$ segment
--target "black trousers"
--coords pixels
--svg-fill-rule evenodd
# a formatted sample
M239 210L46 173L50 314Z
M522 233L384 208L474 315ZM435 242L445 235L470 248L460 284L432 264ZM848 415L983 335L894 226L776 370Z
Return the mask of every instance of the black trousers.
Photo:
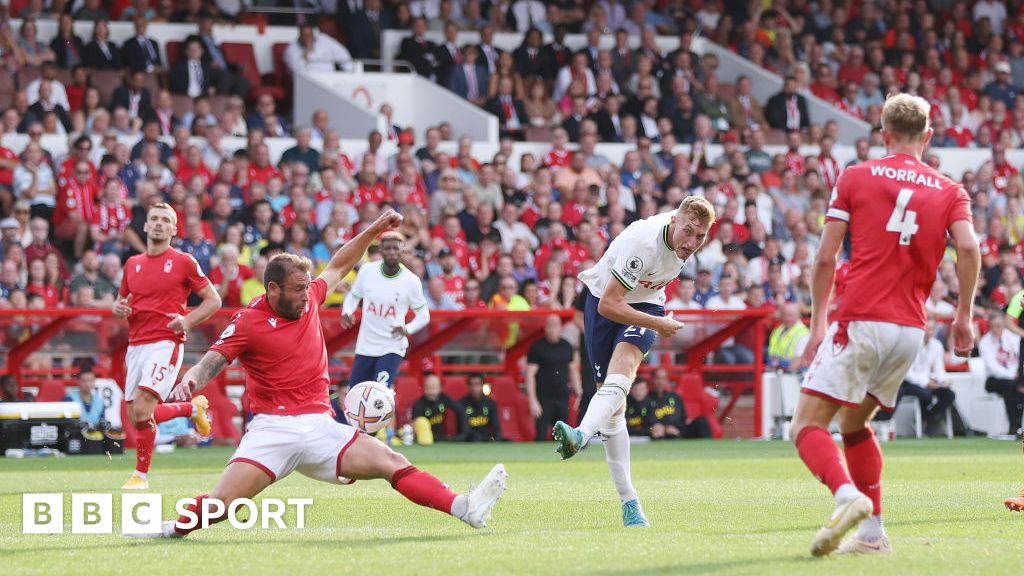
M667 434L663 437L669 439L673 438L688 439L712 438L712 431L709 423L705 416L700 416L682 426L679 430L679 436Z
M1024 415L1024 395L1017 390L1017 380L1003 379L990 377L986 380L985 387L986 391L998 394L1002 396L1004 401L1006 411L1009 422L1008 434L1016 434L1022 423L1022 415Z
M568 397L562 399L538 398L538 402L541 404L542 412L541 417L535 420L536 430L536 434L535 441L541 442L549 439L550 433L554 423L560 420L567 421L569 416L569 402Z
M925 422L932 422L934 417L943 415L945 410L953 405L955 398L955 394L951 389L943 388L931 389L913 384L907 381L903 381L900 387L896 401L897 406L905 395L915 397L920 403L922 418ZM891 419L893 412L880 410L874 420L883 421Z

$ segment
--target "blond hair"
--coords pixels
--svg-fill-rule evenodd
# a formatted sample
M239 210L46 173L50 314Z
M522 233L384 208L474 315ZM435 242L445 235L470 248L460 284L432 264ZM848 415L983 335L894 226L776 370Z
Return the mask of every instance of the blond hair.
M177 213L173 207L166 203L162 202L158 202L150 206L149 210L160 209L169 211L172 215L172 220L176 225L178 220Z
M711 203L703 196L689 196L683 199L678 209L677 215L680 216L687 214L695 218L699 222L710 227L715 221L715 210Z
M883 129L892 134L895 138L914 141L919 140L929 127L929 118L931 107L928 101L923 98L904 93L899 93L889 97L884 104L881 120Z
M402 233L396 230L389 230L380 235L379 240L379 244L382 244L386 241L393 240L404 244L405 237Z

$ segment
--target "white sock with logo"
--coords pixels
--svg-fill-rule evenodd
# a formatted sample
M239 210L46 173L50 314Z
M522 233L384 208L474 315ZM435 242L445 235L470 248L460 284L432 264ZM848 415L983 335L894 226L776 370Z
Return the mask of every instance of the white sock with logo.
M591 437L607 425L614 414L624 407L626 400L626 395L631 385L629 378L621 374L610 374L591 400L586 412L578 428L583 433L585 440Z

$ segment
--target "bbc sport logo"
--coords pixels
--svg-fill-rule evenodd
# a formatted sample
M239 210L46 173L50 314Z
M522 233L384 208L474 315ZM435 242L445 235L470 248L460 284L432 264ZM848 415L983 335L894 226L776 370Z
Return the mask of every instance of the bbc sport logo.
M313 498L264 498L258 503L246 498L236 499L226 506L222 501L206 497L201 501L202 518L189 508L195 504L195 498L182 498L175 503L176 516L188 519L179 526L190 530L200 523L202 528L208 528L208 518L227 513L227 522L236 529L247 530L259 525L264 529L304 529L306 507L313 504ZM114 532L114 495L109 493L73 493L70 498L71 534L110 534ZM65 495L61 493L27 493L22 495L23 534L60 534L65 532ZM121 535L157 534L161 532L163 520L161 516L163 499L161 494L119 494ZM293 527L286 524L285 515L291 507L296 513ZM244 510L241 519L238 514Z

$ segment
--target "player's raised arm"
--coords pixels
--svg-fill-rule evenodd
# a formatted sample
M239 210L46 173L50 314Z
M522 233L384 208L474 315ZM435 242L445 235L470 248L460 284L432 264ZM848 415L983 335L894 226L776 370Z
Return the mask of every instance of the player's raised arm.
M974 346L975 337L972 326L973 305L980 268L980 249L971 222L967 220L958 220L949 226L957 256L956 266L960 289L958 305L956 315L951 325L951 334L954 344L954 354L964 357L969 355Z
M841 220L829 220L825 225L820 244L813 267L812 278L812 301L811 334L799 364L807 367L813 360L817 349L824 338L827 328L827 321L828 305L833 287L837 262L837 257L848 228L848 223Z
M374 239L381 233L394 228L401 224L403 217L394 210L388 209L372 224L350 241L344 244L332 257L325 268L317 278L326 281L328 293L333 292L364 254Z

